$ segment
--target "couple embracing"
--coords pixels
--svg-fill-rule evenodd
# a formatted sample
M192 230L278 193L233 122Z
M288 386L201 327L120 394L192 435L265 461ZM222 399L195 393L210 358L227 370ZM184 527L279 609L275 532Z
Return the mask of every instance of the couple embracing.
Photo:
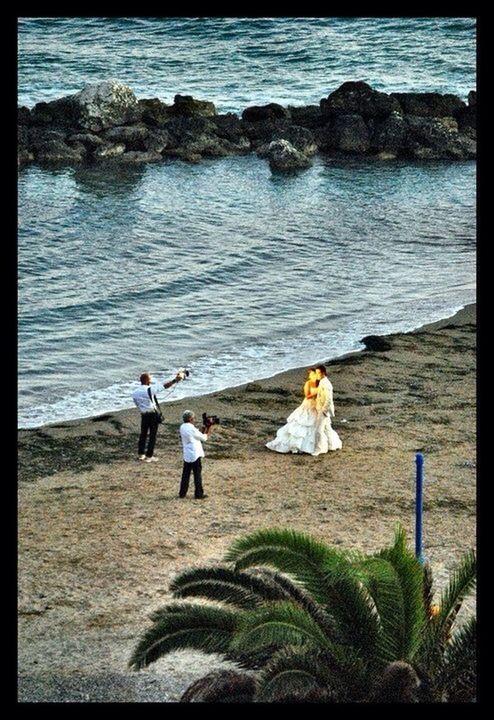
M275 438L266 444L269 449L283 453L307 453L313 455L318 455L343 448L341 440L331 424L331 417L335 415L332 384L327 377L326 367L322 364L308 370L308 376L304 386L304 399L300 406L289 415L286 424L278 430Z

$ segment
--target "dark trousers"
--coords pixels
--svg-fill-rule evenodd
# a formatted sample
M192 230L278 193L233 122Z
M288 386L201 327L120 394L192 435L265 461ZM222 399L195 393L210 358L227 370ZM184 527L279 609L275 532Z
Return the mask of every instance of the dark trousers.
M141 429L138 444L138 454L141 455L146 454L148 458L153 455L156 438L158 427L158 415L154 412L141 413ZM147 452L146 449L146 439L149 433L147 445Z
M202 483L202 469L201 456L194 462L184 462L179 494L180 497L185 497L188 490L191 472L193 472L194 483L195 487L195 498L201 498L204 494Z

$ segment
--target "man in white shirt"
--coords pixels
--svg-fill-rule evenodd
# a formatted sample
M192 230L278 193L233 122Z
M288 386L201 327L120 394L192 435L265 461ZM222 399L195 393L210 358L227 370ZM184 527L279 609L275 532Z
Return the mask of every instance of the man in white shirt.
M192 411L188 410L183 413L183 421L179 430L183 447L183 469L179 493L179 498L185 498L188 490L191 472L193 473L195 489L194 495L195 499L203 499L207 497L204 493L202 482L202 467L201 458L205 456L202 444L203 441L207 441L212 426L203 427L201 432L194 424L196 419L195 415Z
M158 426L161 421L161 415L156 398L156 394L178 382L184 379L185 375L183 371L179 371L174 379L168 382L163 383L153 382L152 376L148 373L143 373L140 377L141 385L133 392L132 396L135 403L141 414L141 426L138 444L138 455L139 459L147 462L157 462L157 457L153 454L157 434Z
M319 381L317 389L316 402L317 419L316 432L316 450L313 454L318 454L338 450L342 448L342 442L336 431L332 428L331 417L335 417L335 409L333 399L333 387L327 376L327 371L325 365L318 365L316 368L316 376Z

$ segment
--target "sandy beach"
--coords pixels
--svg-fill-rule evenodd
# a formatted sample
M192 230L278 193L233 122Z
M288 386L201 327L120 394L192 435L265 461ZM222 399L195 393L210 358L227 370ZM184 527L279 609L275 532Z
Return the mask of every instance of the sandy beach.
M476 306L471 304L452 317L411 332L385 336L392 348L386 351L365 350L326 362L333 386L336 415L333 424L343 442L343 450L321 456L281 455L264 447L301 401L305 367L209 395L166 404L156 446L157 463L147 464L137 461L138 414L135 409L18 432L18 698L20 702L176 702L189 684L222 661L196 653L173 653L138 674L127 669L128 658L147 623L149 614L170 599L167 586L175 574L190 566L218 563L234 538L260 528L285 526L308 533L331 544L373 551L391 542L398 522L406 529L411 547L414 539L415 452L422 451L425 458L424 553L431 564L438 588L464 552L476 545ZM182 462L178 431L182 412L188 408L222 418L205 447L203 473L206 501L177 498Z

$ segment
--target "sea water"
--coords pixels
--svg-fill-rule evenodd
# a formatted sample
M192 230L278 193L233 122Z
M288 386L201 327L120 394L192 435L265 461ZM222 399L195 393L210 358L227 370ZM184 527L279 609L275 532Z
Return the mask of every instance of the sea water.
M142 167L108 168L93 166L42 168L34 164L20 168L18 183L18 426L31 427L132 407L131 393L141 372L149 370L168 381L182 365L190 368L190 378L163 395L164 401L210 392L360 349L363 335L404 331L449 315L476 298L476 168L474 162L378 162L362 159L339 162L318 154L312 167L294 176L273 176L266 161L251 155L206 160L196 165L170 160ZM115 78L129 85L139 97L157 97L169 103L177 93L215 102L218 112L240 112L249 105L276 102L286 105L316 104L346 80L364 80L380 91L452 92L465 100L475 85L475 18L214 18L20 18L18 104L29 106L76 92L89 82Z

